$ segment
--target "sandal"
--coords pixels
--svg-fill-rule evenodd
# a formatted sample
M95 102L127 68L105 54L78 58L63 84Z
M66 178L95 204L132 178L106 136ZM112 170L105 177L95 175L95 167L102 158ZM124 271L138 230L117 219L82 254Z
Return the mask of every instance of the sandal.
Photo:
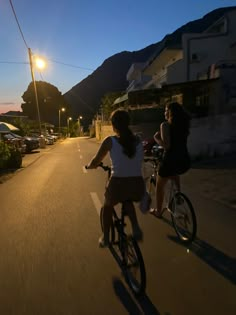
M167 208L163 208L161 212L160 213L156 210L158 209L153 208L151 209L150 209L149 213L160 219L161 219L163 214L166 209Z
M101 248L105 248L109 247L109 242L105 242L104 238L103 234L99 239L98 243L99 241L99 247Z

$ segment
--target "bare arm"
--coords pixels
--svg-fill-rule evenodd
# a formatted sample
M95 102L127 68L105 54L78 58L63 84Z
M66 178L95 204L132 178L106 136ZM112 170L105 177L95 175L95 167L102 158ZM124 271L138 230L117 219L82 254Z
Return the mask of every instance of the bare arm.
M110 137L106 137L108 138L105 138L101 145L96 154L89 163L87 167L89 169L93 169L98 167L98 166L102 161L108 152L111 150L112 142Z
M170 146L170 137L169 124L166 122L165 122L161 124L160 129L160 133L159 131L154 134L154 140L161 146L165 149L168 149Z

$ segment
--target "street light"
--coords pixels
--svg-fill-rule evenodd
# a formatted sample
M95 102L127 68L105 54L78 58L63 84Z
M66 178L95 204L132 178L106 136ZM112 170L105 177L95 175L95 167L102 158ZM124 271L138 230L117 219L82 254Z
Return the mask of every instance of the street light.
M78 124L79 136L81 136L81 121L83 118L84 117L80 116L78 118Z
M64 112L65 110L65 108L60 108L59 111L59 137L61 133L61 112Z
M67 133L68 137L70 136L69 129L70 131L69 126L69 121L73 119L70 117L68 117L67 120Z
M35 79L34 73L34 69L32 57L32 53L30 48L28 48L28 50L30 65L31 73L33 85L34 86L35 98L37 110L38 119L40 135L42 134L41 123L39 107L39 105L37 91Z

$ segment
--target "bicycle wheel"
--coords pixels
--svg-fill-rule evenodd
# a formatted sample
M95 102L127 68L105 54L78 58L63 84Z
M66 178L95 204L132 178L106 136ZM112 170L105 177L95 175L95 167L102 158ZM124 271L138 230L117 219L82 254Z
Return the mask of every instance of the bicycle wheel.
M177 235L182 242L189 243L193 241L196 235L197 225L195 213L192 205L190 201L187 197L187 196L180 192L176 192L178 193L175 193L171 201L170 205L172 221Z
M109 243L112 244L115 242L115 233L114 222L112 218L112 222L109 233ZM103 214L104 208L102 207L100 211L100 223L102 231L103 231Z
M123 242L123 266L125 273L126 280L129 286L135 295L139 296L143 294L144 294L146 286L146 274L145 267L141 251L136 241L131 237L123 236L124 237Z

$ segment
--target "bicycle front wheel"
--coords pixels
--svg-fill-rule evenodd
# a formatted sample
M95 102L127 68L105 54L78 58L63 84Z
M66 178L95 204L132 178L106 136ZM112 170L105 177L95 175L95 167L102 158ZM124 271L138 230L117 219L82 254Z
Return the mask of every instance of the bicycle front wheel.
M124 251L123 256L123 265L127 282L129 286L135 295L139 296L143 294L144 294L146 287L146 274L145 267L141 251L137 243L132 237L128 237L126 236L123 241L125 242L123 250Z
M195 213L192 205L190 201L187 197L187 196L180 192L176 192L178 193L175 193L172 199L170 204L171 214L173 225L177 235L182 242L189 243L193 241L196 235L197 225Z

